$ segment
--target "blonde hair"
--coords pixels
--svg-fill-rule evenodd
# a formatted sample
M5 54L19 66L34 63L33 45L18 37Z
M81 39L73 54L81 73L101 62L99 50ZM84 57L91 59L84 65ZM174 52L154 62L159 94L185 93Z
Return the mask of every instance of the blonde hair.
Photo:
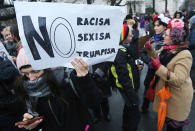
M2 32L1 32L5 39L5 36L6 32L10 32L11 34L10 28L11 30L11 26L8 26L4 28Z

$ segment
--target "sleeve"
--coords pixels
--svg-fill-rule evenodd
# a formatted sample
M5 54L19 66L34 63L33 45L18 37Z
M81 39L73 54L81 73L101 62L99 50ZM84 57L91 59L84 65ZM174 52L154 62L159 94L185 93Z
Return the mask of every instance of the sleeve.
M119 50L114 62L115 64L116 72L118 76L119 83L121 84L124 89L127 89L132 88L133 90L132 81L129 75L129 72L127 64L128 64L128 57L126 53L127 52L124 52L120 50Z
M189 44L189 48L190 50L195 49L195 28L193 32L193 29L190 33L189 38L188 36Z
M187 77L189 77L190 70L192 65L192 57L189 53L189 55L180 54L184 56L179 59L178 59L174 65L174 71L172 72L170 72L170 78L171 79L167 80L167 76L168 70L165 66L161 65L159 69L156 71L156 75L157 75L162 79L165 81L166 81L172 86L176 87L180 87L185 81Z
M140 55L141 59L144 63L149 64L150 60L150 58L147 54L147 52L145 48L142 48L140 51Z
M77 77L75 71L71 73L71 79L73 83L75 88L77 91L79 96L79 100L87 107L91 107L100 103L102 99L102 93L99 88L97 88L93 80L92 80L90 75L89 74L84 77Z

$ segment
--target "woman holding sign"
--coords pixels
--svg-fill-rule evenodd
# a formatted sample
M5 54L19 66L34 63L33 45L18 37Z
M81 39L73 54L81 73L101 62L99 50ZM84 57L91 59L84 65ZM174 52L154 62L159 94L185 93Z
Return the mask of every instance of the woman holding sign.
M75 59L75 61L71 63L76 71L73 71L67 79L64 69L58 70L57 71L45 69L46 70L33 70L31 66L25 53L24 49L21 49L17 58L17 66L23 75L20 80L19 86L21 91L23 90L25 99L27 104L26 105L29 113L25 113L24 116L23 121L14 124L21 128L25 128L30 130L35 129L41 129L44 131L91 131L92 129L90 123L91 123L87 108L93 106L101 101L102 95L100 91L96 88L93 82L90 78L88 74L89 68L87 64L81 59Z

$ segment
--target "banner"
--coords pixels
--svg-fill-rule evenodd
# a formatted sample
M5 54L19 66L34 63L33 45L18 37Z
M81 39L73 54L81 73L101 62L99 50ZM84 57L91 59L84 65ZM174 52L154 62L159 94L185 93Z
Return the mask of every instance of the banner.
M99 5L70 4L64 3L31 2L30 2L14 2L19 32L22 42L22 44L26 52L33 69L40 69L51 68L61 66L72 67L70 63L75 58L81 58L90 65L91 65L105 61L113 61L115 57L118 50L119 44L120 34L124 18L126 13L124 7L105 6Z

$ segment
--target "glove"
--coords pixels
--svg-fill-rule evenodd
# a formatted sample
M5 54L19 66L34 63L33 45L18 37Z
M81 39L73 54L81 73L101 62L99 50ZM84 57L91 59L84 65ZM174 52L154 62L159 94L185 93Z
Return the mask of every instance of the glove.
M155 41L153 40L151 41L147 41L145 44L145 48L149 50L153 49L152 48L151 44Z
M161 65L161 63L159 57L158 55L156 59L152 57L151 58L151 63L153 67L155 67L156 70L158 70L158 69Z

